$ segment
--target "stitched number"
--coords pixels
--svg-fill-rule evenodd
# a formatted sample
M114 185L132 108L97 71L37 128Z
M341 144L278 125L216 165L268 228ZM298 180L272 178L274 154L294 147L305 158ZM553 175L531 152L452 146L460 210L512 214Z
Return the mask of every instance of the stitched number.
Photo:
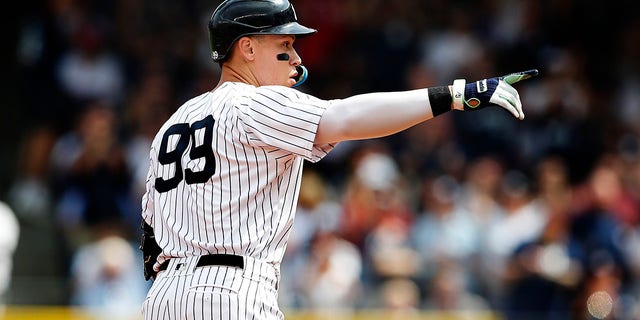
M185 180L187 184L202 183L206 182L215 172L215 161L212 146L212 135L214 122L213 117L210 115L202 120L195 122L191 127L191 137L194 142L194 146L190 152L190 158L195 159L204 158L205 162L202 171L197 171L195 172L190 169L185 169ZM204 130L203 135L203 144L195 147L196 135L200 130Z
M183 178L183 174L182 165L180 160L189 143L190 135L190 129L189 124L184 123L174 124L164 133L159 152L158 159L160 164L164 165L175 164L175 172L172 178L166 180L161 177L156 178L155 183L155 187L158 192L166 192L176 187ZM168 151L168 147L169 141L172 136L177 136L178 141L175 145L175 149Z
M158 156L159 164L166 165L174 164L175 172L171 178L167 179L160 177L156 178L155 183L155 187L157 191L163 193L175 188L184 179L187 184L204 183L215 173L215 161L211 143L212 143L214 118L210 115L204 119L196 122L192 125L185 123L174 124L164 133ZM194 171L190 169L183 170L181 159L189 145L190 140L193 145L189 153L190 160L204 159L204 163L201 171ZM197 135L202 135L202 145L196 145ZM171 139L176 146L169 152L169 142ZM172 136L178 136L172 140Z

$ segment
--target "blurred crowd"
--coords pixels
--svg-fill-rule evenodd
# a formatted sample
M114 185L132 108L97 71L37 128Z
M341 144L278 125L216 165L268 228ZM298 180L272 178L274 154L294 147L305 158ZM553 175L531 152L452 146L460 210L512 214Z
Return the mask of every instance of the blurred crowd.
M499 109L449 113L387 138L342 143L320 163L306 165L297 216L282 270L280 298L283 309L325 309L345 311L378 308L408 312L423 310L494 310L511 319L576 319L599 318L632 319L640 317L640 20L634 16L632 1L606 3L588 0L489 0L475 1L293 0L299 19L320 32L295 44L311 76L300 89L326 100L374 91L395 91L449 84L458 77L473 80L534 68L540 69L540 77L517 84L524 105L525 119L521 122ZM140 203L147 167L150 142L162 122L187 98L215 87L220 69L210 58L206 23L218 1L204 0L172 1L45 0L32 5L21 19L15 55L20 72L15 84L22 125L7 123L20 131L16 137L15 171L1 198L8 205L0 213L13 212L19 226L0 222L0 254L13 256L11 277L0 275L6 303L79 305L112 310L111 315L138 309L150 284L144 282L139 249Z

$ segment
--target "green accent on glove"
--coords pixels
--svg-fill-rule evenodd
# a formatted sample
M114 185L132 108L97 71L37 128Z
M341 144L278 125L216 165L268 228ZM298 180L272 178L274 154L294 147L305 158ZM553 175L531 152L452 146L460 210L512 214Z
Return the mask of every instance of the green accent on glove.
M512 73L502 77L502 80L511 85L520 81L534 77L538 75L538 70L536 69L533 69L529 70L520 72Z

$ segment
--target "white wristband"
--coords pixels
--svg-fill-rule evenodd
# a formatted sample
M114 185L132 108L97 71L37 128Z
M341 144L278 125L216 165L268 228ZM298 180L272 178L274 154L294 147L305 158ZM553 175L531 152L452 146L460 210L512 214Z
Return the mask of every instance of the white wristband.
M465 79L457 79L453 81L452 90L452 94L453 104L452 102L453 109L458 110L464 110L464 96L466 81Z

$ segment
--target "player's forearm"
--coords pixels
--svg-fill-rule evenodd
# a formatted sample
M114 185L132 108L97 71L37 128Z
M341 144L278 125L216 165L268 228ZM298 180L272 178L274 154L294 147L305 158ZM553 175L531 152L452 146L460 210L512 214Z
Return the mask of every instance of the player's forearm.
M428 88L408 91L398 92L369 93L354 96L337 101L325 111L321 120L315 143L329 143L350 140L359 140L387 136L398 132L434 117L429 100Z

